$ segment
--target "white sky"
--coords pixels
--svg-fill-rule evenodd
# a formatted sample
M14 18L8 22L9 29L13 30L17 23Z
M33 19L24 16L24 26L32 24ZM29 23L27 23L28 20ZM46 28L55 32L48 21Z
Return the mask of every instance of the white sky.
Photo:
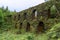
M13 10L20 11L26 9L30 7L35 6L45 1L43 0L0 0L0 7L4 6L4 7L8 6L8 7L12 12Z

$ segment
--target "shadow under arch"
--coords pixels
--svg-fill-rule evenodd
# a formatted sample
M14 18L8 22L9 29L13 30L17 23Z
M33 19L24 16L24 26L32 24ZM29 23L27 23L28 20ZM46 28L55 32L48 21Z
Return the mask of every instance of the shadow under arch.
M44 22L43 21L39 21L39 22L36 29L36 33L38 33L43 32L44 28Z
M38 10L35 9L34 8L33 13L36 13L34 12Z
M30 23L28 22L27 21L26 32L29 32L30 30Z
M20 20L20 13L18 16L18 20Z
M22 29L22 24L24 23L20 23L20 25L19 29Z
M27 19L27 13L26 12L22 15L24 16L24 20Z

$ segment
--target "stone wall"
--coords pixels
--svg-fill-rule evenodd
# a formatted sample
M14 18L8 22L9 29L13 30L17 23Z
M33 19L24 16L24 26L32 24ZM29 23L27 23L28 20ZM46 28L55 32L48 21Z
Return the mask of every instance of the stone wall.
M18 12L15 15L12 15L12 22L14 24L14 26L16 29L24 29L24 31L28 32L28 31L33 32L33 31L35 32L36 30L37 32L40 30L40 31L49 29L52 24L54 25L56 23L60 22L58 20L60 20L60 19L59 19L55 17L55 18L52 19L50 16L52 15L50 15L50 9L53 4L50 2L43 3L36 6L22 11L24 11ZM42 22L40 26L40 22ZM58 16L57 14L56 16ZM41 28L41 30L40 29ZM43 25L43 26L42 26ZM38 30L38 31L37 30Z

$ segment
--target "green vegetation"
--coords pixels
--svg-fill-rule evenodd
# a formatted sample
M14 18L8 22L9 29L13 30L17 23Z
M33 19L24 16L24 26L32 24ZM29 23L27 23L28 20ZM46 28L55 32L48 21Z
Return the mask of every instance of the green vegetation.
M1 34L0 35L0 40L60 40L60 23L57 24L53 26L52 27L48 32L41 34L37 35L33 33L29 33L21 34L14 34L10 32L5 32Z
M59 0L56 1L56 0L53 0L53 1L47 1L48 2L42 3L42 4L36 6L28 9L24 10L20 12L16 12L15 10L14 12L11 11L8 9L8 7L4 8L4 7L0 8L0 40L60 40L60 1ZM44 32L42 32L39 34L36 33L36 29L39 22L39 21L42 21L45 24L44 27L45 27L45 29ZM33 12L32 12L35 9L37 10L38 13L38 18L37 19L36 18L34 19L33 17L35 16L32 17L33 14ZM31 31L28 32L26 32L27 22L29 22L30 23ZM27 15L26 17L29 17L24 20L24 17L25 17L24 15L25 12ZM41 15L39 13L44 13L44 15ZM45 14L45 13L48 13L48 14ZM49 15L49 17L48 16ZM20 23L22 23L20 24ZM52 16L52 17L51 17ZM33 18L33 19L32 18ZM37 20L38 19L38 20ZM21 25L22 25L22 26ZM21 27L22 27L22 28ZM20 29L21 28L21 29Z

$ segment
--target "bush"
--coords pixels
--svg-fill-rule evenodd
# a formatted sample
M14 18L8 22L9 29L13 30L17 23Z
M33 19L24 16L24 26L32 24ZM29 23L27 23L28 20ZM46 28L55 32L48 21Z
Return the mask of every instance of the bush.
M55 18L56 16L57 10L55 6L53 5L51 8L51 18Z

